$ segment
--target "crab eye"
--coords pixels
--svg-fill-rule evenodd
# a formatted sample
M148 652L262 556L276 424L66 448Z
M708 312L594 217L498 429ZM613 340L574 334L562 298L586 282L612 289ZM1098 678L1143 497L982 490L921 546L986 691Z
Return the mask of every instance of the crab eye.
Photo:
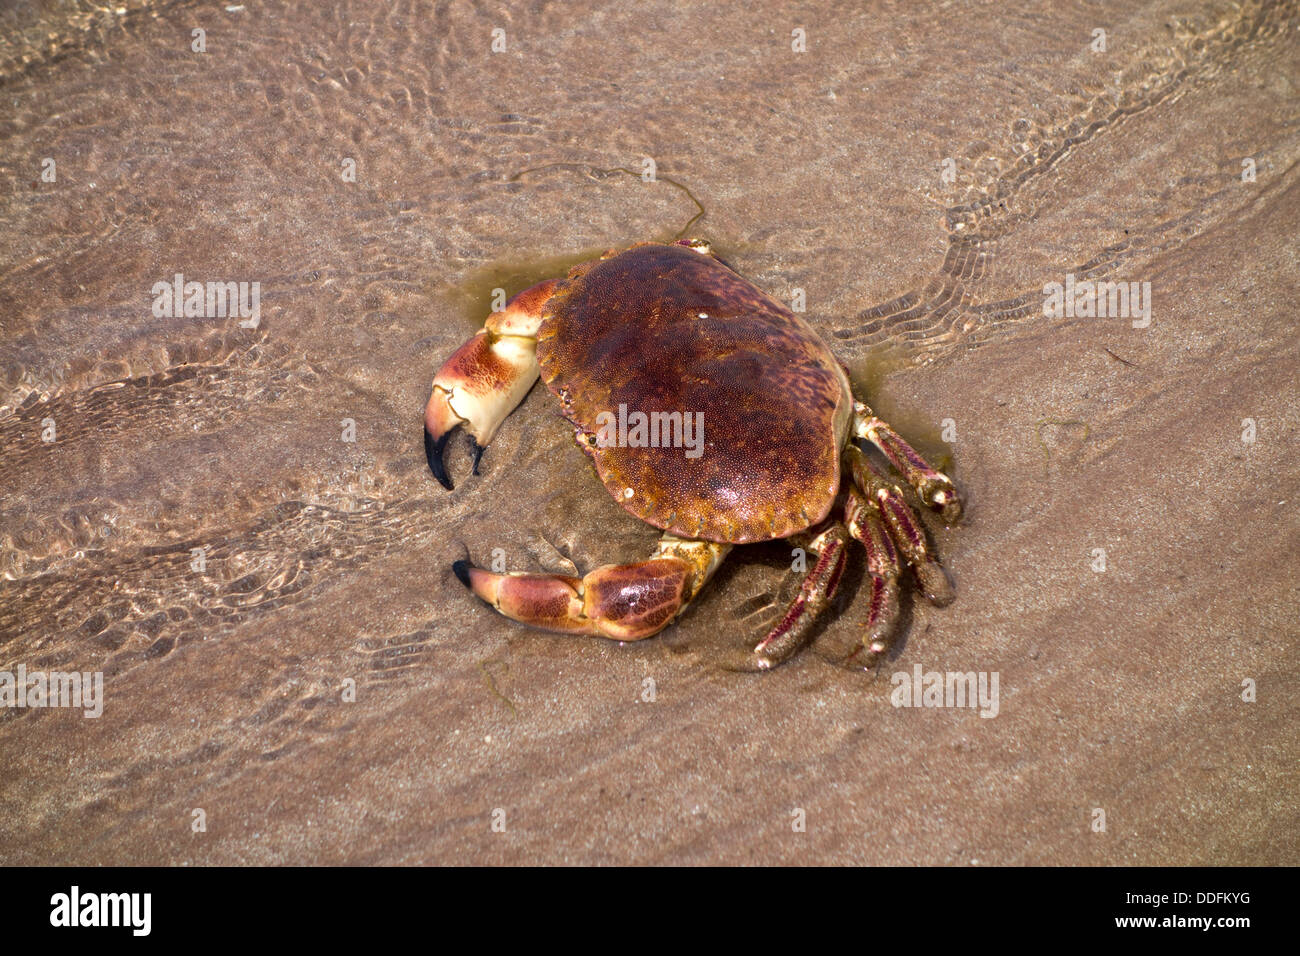
M702 254L707 255L711 253L711 245L707 240L697 238L693 239L686 239L678 240L677 243L692 249Z

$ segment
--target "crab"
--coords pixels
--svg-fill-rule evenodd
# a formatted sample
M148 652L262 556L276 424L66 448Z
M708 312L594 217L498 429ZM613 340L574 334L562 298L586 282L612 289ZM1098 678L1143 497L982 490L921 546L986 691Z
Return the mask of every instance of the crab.
M874 447L914 490L921 503L952 524L963 510L956 487L853 394L847 372L811 326L733 271L702 239L643 243L610 252L517 294L443 364L433 381L424 419L426 456L433 475L448 491L454 489L443 459L449 437L461 426L472 438L473 472L504 419L521 402L541 374L608 492L627 512L662 531L652 555L638 562L598 567L580 578L558 574L490 571L459 559L452 571L476 595L507 618L548 630L635 642L658 633L685 612L734 546L783 539L804 550L804 577L785 611L746 654L751 666L764 670L786 661L810 640L816 620L831 606L855 541L864 548L869 596L863 631L842 663L871 668L889 650L900 615L900 579L910 566L925 598L942 607L954 593L902 488L860 446ZM676 426L681 419L697 425L693 446L684 448ZM647 421L663 425L658 439L642 427Z

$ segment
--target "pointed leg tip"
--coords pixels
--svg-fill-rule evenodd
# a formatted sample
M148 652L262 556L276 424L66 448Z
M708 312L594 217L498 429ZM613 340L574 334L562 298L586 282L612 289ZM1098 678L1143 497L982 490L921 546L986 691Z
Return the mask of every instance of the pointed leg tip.
M930 507L939 513L945 523L951 525L960 520L964 510L962 500L955 490L949 486L933 494L927 501Z
M432 474L435 478L446 490L451 491L454 487L443 462L443 454L450 432L445 433L437 439L426 428L424 432L424 442L427 460Z
M917 565L915 571L923 593L928 602L937 607L945 607L952 603L956 596L955 590L946 573L938 563L933 561L928 561Z
M883 653L877 654L865 648L859 648L840 661L839 666L845 670L862 671L871 671L875 669L883 658Z
M871 672L878 672L882 665L889 657L894 647L894 640L892 634L893 624L882 628L872 629L863 637L857 647L840 661L840 666L846 669Z

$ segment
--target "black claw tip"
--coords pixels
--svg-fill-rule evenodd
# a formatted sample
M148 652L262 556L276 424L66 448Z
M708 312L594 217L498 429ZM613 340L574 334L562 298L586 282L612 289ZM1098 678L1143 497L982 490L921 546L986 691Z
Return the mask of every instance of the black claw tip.
M479 474L479 463L485 449L477 443L477 441L471 437L471 441L473 449L473 457L472 474L476 476Z
M426 428L424 440L426 455L430 469L434 477L447 490L453 490L453 484L445 468L443 461L443 452L450 432L445 433L441 438L435 439Z
M470 588L471 584L469 574L469 570L471 566L469 561L462 559L452 563L452 571L465 587Z

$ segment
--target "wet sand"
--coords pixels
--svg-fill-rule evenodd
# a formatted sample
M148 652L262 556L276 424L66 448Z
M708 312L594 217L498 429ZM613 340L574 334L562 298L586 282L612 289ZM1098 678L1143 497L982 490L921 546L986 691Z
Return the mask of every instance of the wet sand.
M121 15L70 3L0 15L0 669L102 671L105 703L97 720L66 709L0 709L0 863L585 863L1300 864L1297 439L1300 14L1295 4L1168 3L1145 5L817 4L793 18L777 4L591 4L501 5L125 4ZM818 645L769 675L725 670L728 653L759 636L789 589L782 545L739 549L680 623L653 640L628 645L528 631L487 611L450 574L456 557L556 572L639 558L656 537L608 498L540 386L508 421L471 480L466 446L453 448L454 494L430 479L418 430L433 371L486 316L494 287L512 293L597 251L688 229L779 300L805 289L808 318L849 365L877 411L951 469L970 504L958 527L929 526L959 595L945 610L909 600L905 636L877 676L836 668L826 658L860 632L866 608L855 577ZM999 674L1000 712L891 707L891 675L914 669ZM1044 316L1043 286L1067 276L1151 284L1151 319ZM261 319L154 316L152 286L185 278L260 283Z

